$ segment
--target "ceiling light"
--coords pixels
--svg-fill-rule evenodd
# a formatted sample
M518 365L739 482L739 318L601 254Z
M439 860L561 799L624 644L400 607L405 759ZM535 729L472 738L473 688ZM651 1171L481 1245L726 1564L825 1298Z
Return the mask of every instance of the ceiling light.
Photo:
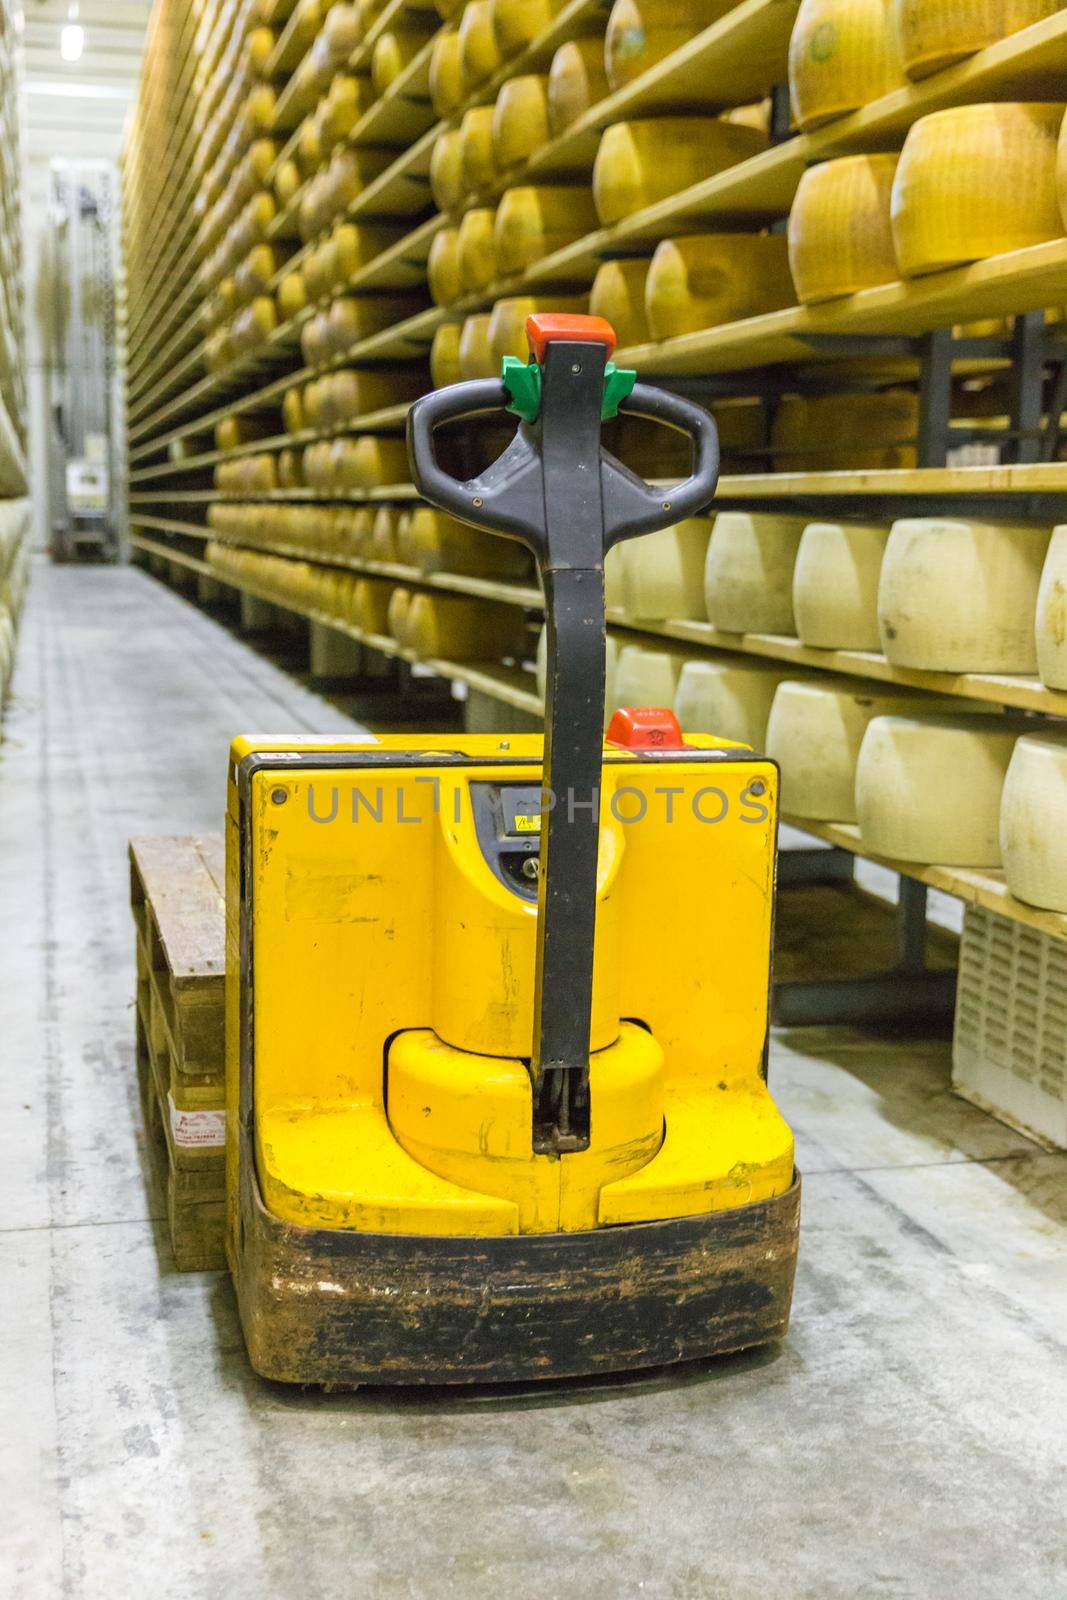
M63 60L69 63L75 63L80 60L84 50L85 32L78 20L78 0L71 0L67 22L61 30L60 37L60 53Z

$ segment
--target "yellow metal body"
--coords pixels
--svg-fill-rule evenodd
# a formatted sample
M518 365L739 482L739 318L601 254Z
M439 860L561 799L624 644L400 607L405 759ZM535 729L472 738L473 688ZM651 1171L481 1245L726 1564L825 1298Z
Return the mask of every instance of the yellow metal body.
M250 1116L259 1191L271 1214L305 1226L402 1234L487 1235L576 1231L733 1208L786 1193L793 1181L793 1142L764 1082L776 834L777 772L773 764L725 741L688 736L708 757L644 760L606 749L602 783L588 1150L560 1155L533 1154L529 1058L533 1021L536 908L496 877L476 833L470 785L484 781L540 783L540 737L459 736L444 741L399 737L347 742L238 739L232 750L228 816L228 1077L231 1228L237 1228L238 1118Z

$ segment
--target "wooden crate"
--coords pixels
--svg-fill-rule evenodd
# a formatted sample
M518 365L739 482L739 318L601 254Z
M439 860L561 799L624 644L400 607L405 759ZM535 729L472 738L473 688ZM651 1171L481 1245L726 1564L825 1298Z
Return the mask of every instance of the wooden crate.
M137 933L136 1058L145 1128L165 1172L168 1218L175 1260L178 1270L209 1270L224 1267L225 1170L224 1053L224 977L225 957L223 840L220 835L205 838L169 837L139 839L130 843L131 901Z

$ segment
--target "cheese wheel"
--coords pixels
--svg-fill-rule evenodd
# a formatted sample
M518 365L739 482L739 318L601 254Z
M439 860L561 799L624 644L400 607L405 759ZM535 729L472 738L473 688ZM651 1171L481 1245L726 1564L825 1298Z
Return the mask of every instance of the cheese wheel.
M781 768L782 810L788 815L826 821L851 822L856 820L856 768L866 729L874 718L921 709L928 705L951 706L951 701L931 702L929 698L900 689L890 689L862 680L829 673L801 679L783 679L775 694L766 729L766 752Z
M376 93L381 97L424 48L429 40L425 31L410 27L394 27L379 36L374 45L371 60L371 80Z
M518 54L549 29L562 0L492 0L493 24L495 38L501 57L506 60Z
M623 544L622 580L623 606L629 617L642 620L684 620L705 618L704 573L712 524L710 518L694 517Z
M547 77L539 74L524 74L509 80L500 88L493 110L492 135L494 167L499 172L505 172L526 162L537 149L548 142Z
M527 317L538 312L556 312L583 313L588 309L585 296L540 295L536 297L516 297L497 300L491 313L488 336L495 372L499 372L500 364L505 356L511 355L522 361L527 361L530 352L525 330Z
M365 556L369 547L376 513L370 507L362 506L343 510L341 514L340 533L340 549L352 554Z
M493 0L470 0L463 11L459 27L460 51L465 94L464 99L483 82L497 72L503 62L493 26Z
M434 110L438 118L447 118L462 105L467 93L463 71L460 33L452 31L442 31L435 38L430 58L429 73L429 91Z
M330 150L352 131L372 101L371 87L367 78L343 73L333 78L328 95L321 105L319 116L321 141L324 150Z
M1067 851L1063 848L1067 832L1067 733L1043 731L1018 738L1008 768L1000 807L999 834L1004 871L1009 891L1025 903L1056 912L1067 912Z
M302 401L302 392L300 388L295 387L286 391L283 397L282 404L283 425L287 433L297 433L303 431L306 426Z
M410 303L399 297L357 296L340 296L331 302L326 318L328 346L332 354L342 354L353 345L401 319Z
M892 0L801 0L790 39L788 76L793 116L801 128L808 129L861 108L905 82L892 12Z
M560 186L518 186L505 190L497 210L494 238L497 266L502 276L521 273L528 266L584 236L596 227L596 213L590 193L584 188Z
M719 738L733 740L761 751L765 745L768 719L777 687L787 675L784 669L769 663L754 662L743 657L725 656L721 658L688 660L682 668L674 701L674 710L684 733L707 733Z
M898 159L895 154L846 156L809 168L801 177L788 221L789 263L798 300L806 305L848 294L899 278L890 219L891 193Z
M277 288L277 308L283 320L288 321L296 317L308 304L308 296L304 277L298 269L285 274Z
M808 523L802 534L793 575L793 608L798 637L807 647L875 651L879 650L878 595L879 578L889 532L884 524L820 521Z
M402 560L426 573L449 572L457 574L501 578L520 578L528 575L530 559L524 547L511 539L486 533L445 513L426 506L417 506L404 516L397 532L398 552Z
M494 359L490 341L490 314L479 314L466 318L462 325L459 342L458 353L460 373L463 380L499 376L499 365Z
M1037 668L1035 616L1042 569L1051 537L1048 529L1022 524L943 518L903 518L893 523L885 553L878 594L878 616L884 653L894 665L929 671L1031 673Z
M608 93L602 40L598 37L570 41L560 46L553 57L548 75L547 110L550 132L553 137L558 137Z
M436 138L430 160L430 181L432 197L439 211L447 213L458 209L464 196L464 183L460 129L445 130ZM482 0L472 0L475 5Z
M396 586L390 596L387 611L387 623L388 631L399 644L406 647L407 641L406 629L412 594L410 590L401 586Z
M254 415L239 415L222 418L214 427L214 440L217 449L227 451L261 438L268 437L276 431L276 426L267 418Z
M914 441L918 426L918 396L911 391L896 389L879 393L818 396L785 396L777 405L771 425L770 437L775 471L787 472L914 467L916 463Z
M519 658L525 653L525 632L521 611L511 606L464 597L433 593L420 592L413 595L406 621L407 645L420 657L455 661L498 660L504 657Z
M391 438L376 436L363 436L354 441L354 487L363 489L406 484L410 479L406 442L403 438Z
M737 0L614 0L605 31L604 52L606 75L611 91L618 91L689 40L727 12Z
M300 190L303 180L298 166L295 160L289 159L280 164L274 180L275 195L281 207L287 208Z
M785 307L795 302L786 240L782 235L714 234L663 240L657 247L649 268L646 286L646 314L653 339L660 340Z
M860 751L855 778L856 817L865 849L893 859L956 867L997 868L1001 865L999 819L1003 787L1016 739L1029 725L1019 717L926 713L876 716L868 726Z
M653 648L640 645L624 645L619 652L613 685L615 706L665 708L673 707L679 678L686 659L682 650Z
M726 123L713 116L657 116L608 126L601 138L593 170L593 194L599 219L605 226L644 209L758 153L767 147L767 138L752 128Z
M494 248L495 209L478 207L464 213L458 232L458 246L461 292L466 295L487 289L497 276Z
M475 194L491 186L496 176L493 147L493 124L494 108L490 105L474 107L464 113L460 126L460 153L461 179L465 196Z
M325 314L320 314L311 318L303 327L300 334L300 345L305 364L309 367L316 367L324 363L332 353L329 338L327 318Z
M645 310L645 292L650 263L646 258L605 261L597 271L589 296L589 310L592 315L603 317L614 328L620 348L642 343L652 338Z
M792 601L792 579L799 544L806 521L805 517L762 512L730 511L719 513L714 520L705 565L705 612L712 625L724 631L739 633L754 632L793 635L795 631Z
M376 511L366 549L367 559L385 563L397 563L399 556L396 535L396 515L391 507L383 506Z
M895 0L895 23L904 69L911 79L920 79L972 54L1059 10L1059 0Z
M359 627L366 633L384 636L389 634L389 604L393 591L393 585L385 579L362 577L356 583L352 599L352 605Z
M1057 201L1056 176L1057 135L1065 111L1062 104L1006 103L962 106L929 114L911 126L902 150L892 190L891 211L894 246L901 273L910 277L1032 246L1062 236L1063 228Z
M461 381L459 355L461 324L449 323L441 326L435 333L430 354L430 366L432 382L436 389Z
M347 285L360 268L372 261L392 244L397 239L397 230L388 226L372 224L355 224L343 222L334 227L331 237L335 260L336 284Z
M427 278L430 295L436 305L447 306L462 297L463 283L460 260L460 237L458 228L443 228L435 235L430 247L427 263Z
M1042 573L1036 613L1036 647L1039 676L1049 688L1067 690L1067 525L1060 525L1053 531Z

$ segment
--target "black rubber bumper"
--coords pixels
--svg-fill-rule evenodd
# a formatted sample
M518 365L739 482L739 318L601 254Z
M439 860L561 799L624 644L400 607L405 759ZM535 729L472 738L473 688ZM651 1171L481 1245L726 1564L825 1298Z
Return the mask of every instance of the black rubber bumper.
M305 1228L282 1222L266 1210L245 1162L234 1274L249 1357L257 1373L277 1381L347 1387L369 1384L444 1384L525 1381L617 1372L728 1352L780 1338L788 1327L798 1240L800 1180L779 1197L734 1209L668 1221L610 1227L582 1233L468 1238L376 1234Z

